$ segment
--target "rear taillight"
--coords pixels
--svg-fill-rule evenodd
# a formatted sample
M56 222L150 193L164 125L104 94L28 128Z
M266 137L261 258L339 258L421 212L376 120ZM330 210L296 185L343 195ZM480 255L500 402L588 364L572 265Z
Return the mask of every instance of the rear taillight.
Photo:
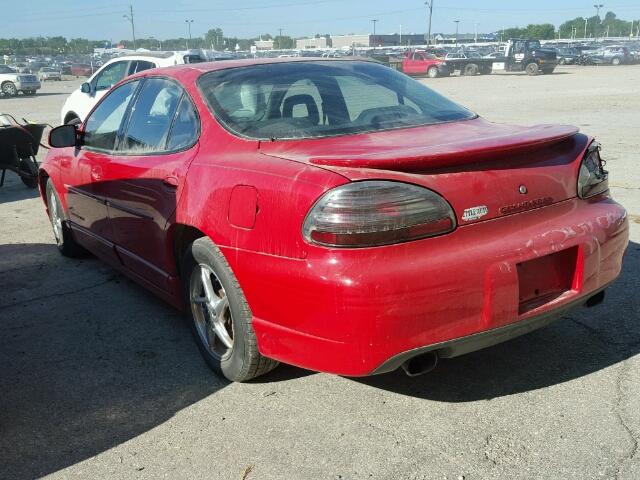
M307 216L303 226L303 235L307 241L325 246L342 247L363 247L385 245L440 235L450 232L456 228L455 214L449 204L438 194L425 188L410 184L388 181L363 181L348 184L338 187L324 194L315 204Z
M604 168L605 163L600 156L600 144L594 141L589 146L580 167L578 179L577 193L580 198L589 198L607 191L608 189L608 173Z

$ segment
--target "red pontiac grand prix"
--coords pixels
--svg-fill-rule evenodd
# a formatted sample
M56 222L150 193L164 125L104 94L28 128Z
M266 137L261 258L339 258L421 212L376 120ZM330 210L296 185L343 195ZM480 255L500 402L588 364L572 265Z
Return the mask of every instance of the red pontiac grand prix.
M438 358L449 358L498 343L547 324L571 307L598 304L619 273L628 238L626 210L611 199L599 144L573 127L546 125L519 127L490 123L405 75L375 63L362 60L277 59L216 62L150 70L125 79L101 100L83 124L59 126L49 134L52 147L40 171L40 188L60 251L69 257L90 251L172 304L189 312L196 341L209 366L233 381L245 381L273 369L280 361L319 371L358 377L404 368L411 376L433 369Z

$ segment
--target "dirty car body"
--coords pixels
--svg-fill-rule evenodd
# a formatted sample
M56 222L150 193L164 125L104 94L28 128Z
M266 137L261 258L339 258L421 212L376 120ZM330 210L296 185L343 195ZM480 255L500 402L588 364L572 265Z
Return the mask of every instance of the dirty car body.
M261 356L314 370L356 376L390 371L428 352L447 358L502 341L546 324L567 310L593 299L619 275L628 237L627 212L610 197L598 143L572 126L515 127L490 123L402 74L372 62L348 60L254 59L158 69L132 76L110 91L78 130L78 146L51 150L40 171L44 198L46 181L52 182L66 214L64 222L77 242L177 307L189 309L181 260L193 240L207 237L223 255L250 310L251 325ZM191 126L176 148L168 148L174 134L168 133L162 148L140 148L130 142L132 128L142 138L154 122L135 125L131 105L158 81L170 83L193 111ZM124 112L107 148L90 148L87 131L100 107L111 100Z

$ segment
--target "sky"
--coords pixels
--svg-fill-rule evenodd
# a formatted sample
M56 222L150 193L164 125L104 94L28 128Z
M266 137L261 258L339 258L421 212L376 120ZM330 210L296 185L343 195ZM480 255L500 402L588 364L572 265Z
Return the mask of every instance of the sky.
M372 20L377 18L376 33L424 33L427 29L427 8L424 0L191 0L63 0L24 0L18 9L15 0L0 0L0 38L14 37L49 36L79 37L117 41L131 38L131 27L124 15L132 4L137 38L153 37L161 39L187 36L187 19L192 20L192 36L201 36L210 28L221 27L225 35L246 38L268 33L275 35L282 29L283 34L295 37L329 34L372 33ZM525 26L530 23L552 23L557 26L565 20L581 16L595 15L594 3L587 0L538 0L525 2L489 0L434 0L432 33L450 33L456 30L454 20L460 20L459 33L492 32L515 26ZM605 5L601 13L612 10L622 19L640 19L640 0L619 0L609 3L601 0Z

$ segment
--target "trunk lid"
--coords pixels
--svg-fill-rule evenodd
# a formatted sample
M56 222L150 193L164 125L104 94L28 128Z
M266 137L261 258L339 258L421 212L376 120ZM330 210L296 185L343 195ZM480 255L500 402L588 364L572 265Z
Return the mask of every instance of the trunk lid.
M523 127L494 124L477 117L474 120L357 135L308 140L261 142L260 151L264 154L313 165L336 172L354 181L369 179L390 179L418 184L438 192L452 205L460 225L491 219L553 204L576 196L577 174L582 156L589 143L589 138L578 133L577 127L546 125Z

